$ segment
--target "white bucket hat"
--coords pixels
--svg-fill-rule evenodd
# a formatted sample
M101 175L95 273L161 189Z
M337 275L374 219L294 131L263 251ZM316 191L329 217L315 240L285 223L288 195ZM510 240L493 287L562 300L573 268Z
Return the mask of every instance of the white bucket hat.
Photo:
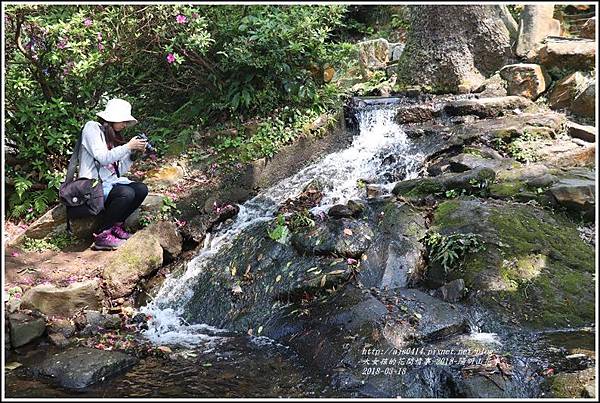
M97 115L103 119L108 122L126 122L130 126L136 124L137 120L131 114L131 107L130 103L122 99L115 98L108 101L104 111L98 112Z

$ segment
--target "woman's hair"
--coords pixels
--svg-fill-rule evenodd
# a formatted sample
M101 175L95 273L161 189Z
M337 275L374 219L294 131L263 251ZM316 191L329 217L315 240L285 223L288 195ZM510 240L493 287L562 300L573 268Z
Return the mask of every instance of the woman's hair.
M109 150L116 146L118 146L126 143L126 142L121 133L114 130L112 124L99 117L98 120L102 125L102 129L105 135L105 139Z

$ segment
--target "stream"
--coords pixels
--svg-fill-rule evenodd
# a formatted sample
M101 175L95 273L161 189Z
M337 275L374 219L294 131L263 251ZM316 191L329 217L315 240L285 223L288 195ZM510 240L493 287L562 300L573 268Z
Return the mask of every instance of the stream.
M209 235L201 252L188 262L185 270L169 275L154 299L140 310L152 317L143 336L156 345L169 346L177 353L177 360L146 358L123 375L77 392L58 388L44 382L10 374L6 379L7 395L17 397L277 397L352 397L356 394L337 389L327 377L315 370L291 348L255 330L253 335L227 327L228 320L211 320L213 313L209 306L198 306L195 287L206 271L214 267L222 267L224 254L239 243L242 236L256 233L273 220L279 207L288 199L297 195L310 183L317 181L325 196L311 211L316 216L326 213L331 206L361 197L364 191L357 184L358 180L379 185L389 193L396 182L421 176L426 157L394 120L396 109L393 103L362 106L356 113L359 128L350 147L328 155L242 204L236 218L231 223L222 225ZM572 365L586 367L564 357L582 349L595 356L593 329L557 329L546 333L523 332L497 332L479 328L477 320L471 319L470 333L459 337L498 351L509 352L525 367L539 369ZM540 395L538 383L534 382L521 391L507 391L517 397L536 397ZM28 354L20 360L25 364L52 352L51 348L47 351ZM442 389L433 391L433 397L445 394ZM224 297L215 290L214 298ZM481 314L470 313L475 319Z

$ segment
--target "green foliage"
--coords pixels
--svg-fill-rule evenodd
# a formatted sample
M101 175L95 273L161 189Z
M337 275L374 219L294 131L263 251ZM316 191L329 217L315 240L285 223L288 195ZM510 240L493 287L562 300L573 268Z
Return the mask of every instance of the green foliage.
M275 220L275 226L272 228L267 230L269 237L273 240L280 243L285 244L287 243L291 235L291 233L286 223L285 217L280 213Z
M245 138L223 140L219 150L235 153L241 149L244 158L249 159L273 155L281 145L300 135L308 121L339 106L344 93L337 84L324 82L323 71L329 65L339 72L347 67L354 50L352 45L335 42L331 32L343 26L347 6L263 5L185 5L181 4L121 5L14 4L6 7L6 112L5 119L7 152L19 160L7 169L9 189L9 210L14 218L26 216L28 220L43 212L42 207L56 202L56 190L64 175L68 159L81 127L113 96L129 100L140 123L137 129L146 131L161 155L167 150L169 140L175 138L184 145L190 139L187 132L181 139L179 134L191 125L205 126L228 121L243 122L250 117L260 117L260 130Z
M312 227L315 225L315 221L311 217L311 213L307 209L303 209L305 210L294 212L290 219L290 224L289 226L291 230L295 230L304 227Z
M65 232L61 232L42 239L37 239L25 237L21 249L26 252L41 252L49 250L56 251L60 251L75 242L75 238Z
M470 253L475 253L484 250L484 244L480 235L471 233L464 234L458 233L447 235L442 235L436 232L429 232L425 238L425 242L429 251L429 259L433 262L439 262L446 273L452 270L459 268L464 257Z

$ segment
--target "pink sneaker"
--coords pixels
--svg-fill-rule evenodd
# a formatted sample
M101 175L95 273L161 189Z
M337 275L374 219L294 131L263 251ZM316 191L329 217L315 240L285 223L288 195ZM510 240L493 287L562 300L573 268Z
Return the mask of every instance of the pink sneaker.
M119 239L112 235L112 229L108 229L103 231L99 234L94 234L94 243L92 246L92 250L114 250L118 248L122 244L126 241Z
M128 240L131 236L131 234L125 231L123 227L123 223L116 223L111 229L113 235L118 238L124 240Z

